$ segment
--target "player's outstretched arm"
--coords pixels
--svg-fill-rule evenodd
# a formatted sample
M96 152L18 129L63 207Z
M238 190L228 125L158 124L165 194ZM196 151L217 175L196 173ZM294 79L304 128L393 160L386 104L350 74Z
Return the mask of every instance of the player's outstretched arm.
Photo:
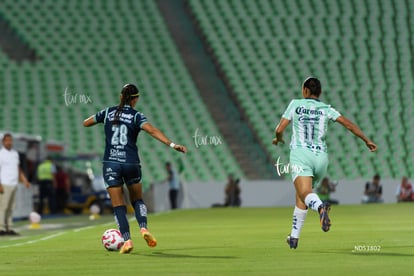
M287 126L288 126L290 122L291 121L284 118L282 118L277 126L275 130L275 136L277 137L272 140L272 144L276 145L279 143L280 143L284 144L283 135L283 133Z
M85 127L89 127L94 125L98 123L95 120L95 115L93 115L83 121L83 126Z
M341 116L337 118L336 121L342 125L350 131L355 135L364 141L366 145L370 150L372 152L376 151L377 150L377 146L372 141L367 138L359 127L351 121L345 117L343 116Z
M180 152L185 153L187 152L187 148L185 146L173 144L171 140L166 137L165 134L160 131L160 130L149 123L144 123L146 124L142 125L142 129L152 136L153 137L166 145L173 147L175 150Z

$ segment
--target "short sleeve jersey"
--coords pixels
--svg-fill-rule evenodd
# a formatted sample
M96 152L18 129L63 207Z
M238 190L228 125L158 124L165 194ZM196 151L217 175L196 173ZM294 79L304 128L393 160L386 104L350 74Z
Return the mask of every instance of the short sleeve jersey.
M125 106L120 114L118 124L113 123L118 106L113 106L100 111L95 115L95 122L104 124L105 140L105 151L103 161L105 162L128 163L133 164L140 163L137 144L137 138L142 126L147 123L147 119L144 114L137 111L130 106Z
M325 141L325 137L327 130L329 121L335 121L341 114L329 105L322 102L317 99L293 99L290 103L286 110L283 114L282 117L291 121L293 125L292 128L292 136L290 146L291 149L300 148L306 148L317 151L327 152L327 146Z
M2 147L0 150L0 183L6 185L15 186L18 184L19 178L19 167L18 167L20 163L19 156L18 152L14 149L8 150L6 148Z

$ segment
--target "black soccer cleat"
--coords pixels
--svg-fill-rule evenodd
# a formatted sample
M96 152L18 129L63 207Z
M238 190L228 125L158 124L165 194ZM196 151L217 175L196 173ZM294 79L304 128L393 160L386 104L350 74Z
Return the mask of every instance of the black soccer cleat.
M321 227L324 232L328 232L330 229L331 223L329 218L330 204L328 203L324 203L319 207L320 223Z
M296 238L294 238L289 235L287 236L287 240L286 240L291 249L296 249L298 245L298 239Z

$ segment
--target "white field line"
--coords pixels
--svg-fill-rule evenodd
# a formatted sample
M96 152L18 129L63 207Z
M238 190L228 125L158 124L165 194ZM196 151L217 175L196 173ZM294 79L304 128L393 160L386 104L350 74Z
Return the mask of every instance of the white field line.
M65 232L60 232L50 235L40 238L32 240L29 240L25 242L21 242L13 244L6 245L0 246L0 249L4 248L8 248L12 247L21 246L25 245L32 244L43 241L51 239L62 235L67 233L67 231L63 231Z
M104 226L108 226L112 224L114 224L114 222L110 222L108 223L104 223L104 224L88 226L60 232L35 239L31 240L28 240L24 242L19 242L14 244L4 245L0 246L0 250L1 249L20 246L37 243L43 241L44 241L55 238L68 233L71 232L79 232L85 230L91 229L97 227Z
M19 242L14 244L4 245L0 246L0 250L1 249L20 246L37 243L43 241L49 240L68 233L72 231L73 232L79 232L97 227L105 226L116 225L115 221L111 222L108 222L103 224L87 226L74 229L65 231L62 231L54 234L31 240L28 240L24 242ZM136 220L135 217L129 218L129 222L132 222ZM151 216L161 215L159 214L153 214Z

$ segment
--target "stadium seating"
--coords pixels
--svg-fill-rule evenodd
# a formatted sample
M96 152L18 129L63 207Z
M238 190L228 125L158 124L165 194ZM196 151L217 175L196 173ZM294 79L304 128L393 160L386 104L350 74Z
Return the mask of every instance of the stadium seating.
M153 124L161 129L176 143L182 143L190 148L186 157L174 152L145 134L141 134L138 144L143 162L143 177L146 184L166 178L164 162L182 160L185 168L183 174L184 180L224 180L229 171L243 177L242 171L225 143L217 147L203 146L196 149L193 136L197 128L202 135L218 136L219 132L197 92L196 88L177 51L154 1L144 0L138 2L109 0L89 1L76 0L72 1L36 0L32 1L14 0L5 0L0 7L0 13L32 48L36 50L39 61L16 64L0 52L0 100L3 116L0 116L0 129L31 134L40 134L44 140L56 140L66 143L69 155L79 153L103 153L104 145L102 127L86 129L81 126L83 119L106 106L118 104L121 87L127 82L137 83L142 95L137 108L145 114ZM99 174L100 167L99 163L95 167Z
M379 1L275 0L251 1L231 0L227 1L211 0L188 0L189 8L236 99L241 105L269 153L278 155L287 160L289 147L275 148L269 142L273 136L274 127L291 99L301 97L301 83L306 77L313 75L321 79L323 87L322 99L356 122L380 147L377 153L369 155L363 143L350 135L341 127L332 124L327 141L330 148L330 160L329 175L334 178L369 178L378 171L384 177L398 178L404 174L413 175L414 166L411 160L414 153L413 136L414 121L409 119L413 113L413 62L410 13L414 8L414 1Z
M411 23L409 16L414 9L414 4L409 1L388 1L268 0L256 1L234 0L188 0L189 7L229 87L269 154L286 161L288 157L288 146L274 148L270 143L275 125L291 99L300 97L301 82L309 75L319 76L323 85L322 99L356 122L379 145L379 152L369 155L364 145L343 128L333 124L327 142L330 148L330 160L329 175L334 178L369 178L378 171L384 177L399 177L404 174L413 176L414 168L411 159L414 153L414 121L409 119L414 113ZM15 63L0 51L0 102L2 109L0 129L41 135L46 140L64 141L68 147L68 154L92 152L103 153L102 128L83 129L80 124L85 117L108 105L117 103L119 90L125 82L136 82L143 93L137 108L145 113L154 124L163 130L175 141L188 145L191 151L185 158L172 152L144 134L139 141L146 184L165 178L163 161L184 161L184 179L189 180L224 179L227 172L244 175L225 144L215 147L194 147L194 134L197 128L202 135L219 135L218 130L198 95L197 90L178 53L154 1L150 0L133 1L97 0L93 1L5 0L0 7L0 14L36 52L40 58L35 62ZM93 102L80 102L87 95ZM68 97L77 101L68 104Z

